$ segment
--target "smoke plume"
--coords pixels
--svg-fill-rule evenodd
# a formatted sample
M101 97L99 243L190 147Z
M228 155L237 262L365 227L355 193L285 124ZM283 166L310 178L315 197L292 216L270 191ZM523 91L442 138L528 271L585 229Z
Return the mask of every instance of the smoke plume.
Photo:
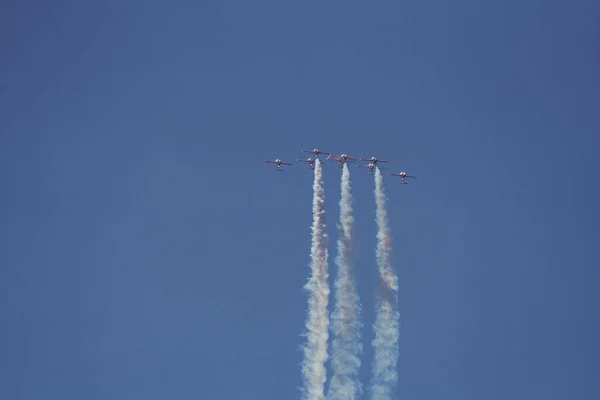
M306 343L304 347L304 359L302 364L303 384L303 395L306 400L324 400L326 376L325 364L328 358L327 347L329 323L328 312L328 299L330 290L328 284L328 251L327 247L328 241L326 230L326 216L324 208L324 193L322 173L320 161L317 159L315 163L313 190L313 212L311 258L311 276L304 288L309 292L308 307L308 314L306 322Z
M339 225L338 254L336 261L338 272L334 286L335 306L332 315L332 331L333 335L332 348L332 376L329 387L328 400L353 400L359 397L362 391L358 375L361 363L359 358L362 352L362 346L360 340L360 331L362 326L360 322L361 307L353 275L353 261L352 254L354 221L353 212L353 200L351 192L350 173L348 167L344 163L341 182L340 221Z
M380 289L376 304L376 314L374 326L375 339L373 340L374 352L374 359L372 371L371 396L372 400L390 400L397 382L397 374L396 369L398 357L398 344L400 320L397 302L398 280L391 263L391 233L388 222L386 200L381 172L376 168L375 177L376 219L378 228L376 257L378 270L380 278Z

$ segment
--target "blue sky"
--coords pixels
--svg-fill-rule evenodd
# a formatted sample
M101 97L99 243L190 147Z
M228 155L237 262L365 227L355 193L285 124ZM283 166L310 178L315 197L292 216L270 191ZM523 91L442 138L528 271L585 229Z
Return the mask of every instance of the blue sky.
M392 172L406 171L420 177L404 187L386 178L401 315L398 399L597 399L600 395L597 381L600 331L598 282L599 198L600 7L595 1L397 2L157 1L68 1L0 4L0 86L0 177L2 184L0 238L0 396L9 399L299 399L302 334L307 296L301 289L309 274L312 174L299 163L278 174L263 159L296 159L302 147L392 160ZM364 313L363 383L370 378L373 308L376 283L373 179L363 170L351 170L355 200L357 276ZM331 274L335 274L334 263L340 172L332 163L324 171L330 234Z

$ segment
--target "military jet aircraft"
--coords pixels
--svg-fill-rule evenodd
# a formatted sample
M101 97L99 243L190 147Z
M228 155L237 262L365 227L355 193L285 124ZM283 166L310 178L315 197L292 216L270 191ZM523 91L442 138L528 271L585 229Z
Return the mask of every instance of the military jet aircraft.
M313 170L314 169L314 165L316 160L315 158L309 158L305 160L303 159L297 159L298 162L301 162L308 163L309 167L309 169Z
M364 158L360 158L361 161L370 161L373 165L377 166L378 161L379 162L384 163L388 163L389 161L384 160L380 160L373 156L374 157L372 157L368 159Z
M350 157L346 154L342 154L339 156L331 155L327 157L327 160L333 160L338 161L338 167L341 168L345 162L353 162L357 160L358 159Z
M401 184L408 184L408 182L405 182L405 178L418 178L415 176L407 175L406 172L401 172L397 174L393 173L388 174L392 176L397 176L401 177L400 185Z
M374 163L370 163L367 165L359 165L356 167L363 168L368 168L369 170L369 175L373 175L373 172L375 168L379 169L380 170L387 169L385 168L379 167L375 164Z
M302 152L315 154L315 155L318 159L318 157L319 154L323 154L330 155L330 153L320 151L320 150L316 148L312 150L302 150Z
M265 160L266 163L272 163L277 164L276 172L277 171L284 171L281 169L281 165L293 165L290 163L281 161L280 159L275 159L277 160Z

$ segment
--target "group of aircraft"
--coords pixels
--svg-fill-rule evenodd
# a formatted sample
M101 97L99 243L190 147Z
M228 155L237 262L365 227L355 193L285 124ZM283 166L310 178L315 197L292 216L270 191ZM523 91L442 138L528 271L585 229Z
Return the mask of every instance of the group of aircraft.
M326 160L333 160L338 162L338 168L340 168L346 163L354 162L358 160L363 161L368 161L368 165L359 165L356 167L369 169L369 174L372 175L375 168L382 169L387 169L378 166L378 163L388 163L389 161L377 159L376 157L366 158L354 158L350 157L346 154L342 154L338 156L327 152L323 152L316 148L312 150L302 150L302 152L314 154L316 156L305 159L297 159L298 162L308 163L308 169L314 169L314 165L319 154L327 155ZM282 165L292 165L292 163L283 161L279 159L273 160L265 160L266 163L272 163L277 164L276 171L283 171L281 168ZM416 176L408 175L404 172L388 174L392 176L397 176L401 178L400 184L409 184L405 180L405 178L417 178Z

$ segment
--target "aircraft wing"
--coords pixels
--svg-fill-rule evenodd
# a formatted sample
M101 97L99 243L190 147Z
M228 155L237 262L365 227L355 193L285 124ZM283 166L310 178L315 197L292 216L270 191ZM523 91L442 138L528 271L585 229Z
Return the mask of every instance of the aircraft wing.
M395 173L389 173L389 175L394 176L401 176L401 174Z
M387 163L390 161L384 160L377 160L378 163L381 163L379 162L383 163Z
M277 163L275 161L267 160L264 161L267 163Z
M292 163L285 162L281 162L281 165L292 165Z
M405 177L412 178L416 178L418 177L414 176L407 175Z

